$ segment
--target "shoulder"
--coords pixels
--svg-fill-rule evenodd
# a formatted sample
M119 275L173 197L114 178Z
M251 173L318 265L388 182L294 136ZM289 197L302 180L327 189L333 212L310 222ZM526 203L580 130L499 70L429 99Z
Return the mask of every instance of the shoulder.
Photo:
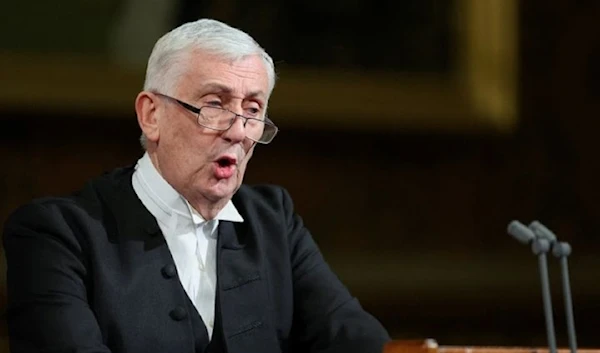
M281 211L293 207L291 197L288 191L281 186L269 184L251 185L243 184L234 196L232 200L237 207L248 208L248 207L257 208L263 211Z
M295 215L292 199L288 191L283 187L271 184L249 185L243 184L234 196L232 200L235 206L242 215L244 217L271 224L277 223L282 225L290 223Z
M120 188L126 184L127 178L131 179L132 172L125 168L119 168L90 180L79 190L70 194L49 197L37 198L20 206L11 213L5 223L5 229L13 227L42 228L46 225L53 225L68 224L75 225L79 222L102 218L106 202L110 198L121 193Z

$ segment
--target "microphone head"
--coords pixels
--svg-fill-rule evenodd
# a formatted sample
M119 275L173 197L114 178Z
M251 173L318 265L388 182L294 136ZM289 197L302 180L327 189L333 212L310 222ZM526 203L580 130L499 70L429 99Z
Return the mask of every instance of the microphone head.
M535 220L536 221L531 222L529 226L529 227L537 237L546 239L552 243L556 242L557 238L556 235L541 223L539 221Z
M508 234L515 238L520 242L524 244L529 244L535 237L533 231L517 220L514 220L509 223L507 230Z
M544 238L539 238L538 236L532 243L532 252L536 255L544 254L550 251L551 245L550 241Z
M564 242L556 242L552 248L552 252L555 257L566 257L570 255L572 251L571 247L568 243Z

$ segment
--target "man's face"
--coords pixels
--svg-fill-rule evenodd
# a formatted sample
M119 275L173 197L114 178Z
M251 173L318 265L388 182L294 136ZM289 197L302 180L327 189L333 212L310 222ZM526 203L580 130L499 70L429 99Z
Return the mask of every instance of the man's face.
M226 131L216 131L205 128L198 124L196 115L170 100L158 98L158 132L156 152L153 159L163 177L181 194L193 203L203 199L213 202L229 201L241 184L247 164L252 155L255 143L246 137L242 119L236 119L232 127ZM252 117L263 116L267 105L269 92L269 82L265 65L260 56L250 56L234 62L224 61L223 59L196 51L185 56L183 74L177 77L173 97L197 107L208 106L225 108L238 114Z

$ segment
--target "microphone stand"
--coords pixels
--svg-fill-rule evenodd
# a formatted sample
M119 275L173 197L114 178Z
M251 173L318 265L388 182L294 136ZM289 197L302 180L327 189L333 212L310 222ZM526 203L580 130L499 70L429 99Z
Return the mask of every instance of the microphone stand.
M570 245L565 242L556 242L552 248L552 252L554 256L560 259L560 263L562 278L562 282L564 301L567 324L569 344L571 353L577 353L577 347L576 338L572 300L570 286L569 274L567 257L570 255L572 250Z
M518 221L514 220L509 223L507 233L523 244L531 244L531 248L533 253L538 256L538 263L540 275L543 301L544 313L547 333L547 337L550 353L557 353L556 341L553 318L547 261L546 254L550 249L551 243L547 238L540 236L536 236L533 230L527 227Z
M542 290L543 303L545 316L548 343L549 345L550 353L556 353L557 351L555 332L553 318L551 296L546 254L550 249L550 243L547 239L536 237L532 242L531 247L534 254L538 256L538 261Z
M529 227L538 238L543 238L548 240L552 247L552 252L554 256L560 259L561 272L563 292L565 307L565 312L567 324L567 329L570 349L572 353L576 353L577 347L573 312L567 258L571 253L571 247L568 243L562 242L558 242L555 234L544 225L538 221L533 221Z

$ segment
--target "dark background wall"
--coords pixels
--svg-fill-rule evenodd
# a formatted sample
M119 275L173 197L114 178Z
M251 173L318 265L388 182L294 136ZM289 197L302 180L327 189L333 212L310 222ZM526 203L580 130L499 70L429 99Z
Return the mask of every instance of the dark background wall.
M295 204L332 266L366 307L382 321L395 338L436 338L441 345L546 345L536 259L528 249L511 240L504 230L511 219L543 221L575 249L569 261L579 344L583 347L599 347L600 283L599 194L598 131L600 63L600 2L531 0L518 2L517 59L518 124L512 131L415 129L399 125L394 128L373 126L368 115L358 125L302 123L301 115L292 120L280 119L281 133L271 145L258 148L245 180L250 183L276 183L287 187L295 200ZM303 3L270 1L258 4L255 10L274 21L258 21L231 1L222 2L230 6L206 2L182 2L167 24L216 13L254 34L283 66L307 65L323 71L345 68L367 73L372 70L443 74L453 67L452 23L444 15L457 3L449 1L364 2L351 2ZM121 165L133 163L142 153L137 141L139 133L132 110L86 109L76 102L71 106L48 107L41 96L37 102L11 101L10 88L5 86L0 111L0 224L12 209L33 197L70 192L95 175ZM550 264L559 345L567 345L557 262ZM10 53L24 48L4 31L3 47ZM283 34L299 38L293 45L272 34L279 27ZM298 49L303 42L316 44L313 57ZM0 75L15 75L10 66L2 65ZM57 52L68 51L69 43L57 42ZM92 53L83 40L77 50ZM395 47L389 38L406 38ZM380 47L394 47L378 56ZM383 31L391 36L377 41ZM355 22L358 13L365 17Z

